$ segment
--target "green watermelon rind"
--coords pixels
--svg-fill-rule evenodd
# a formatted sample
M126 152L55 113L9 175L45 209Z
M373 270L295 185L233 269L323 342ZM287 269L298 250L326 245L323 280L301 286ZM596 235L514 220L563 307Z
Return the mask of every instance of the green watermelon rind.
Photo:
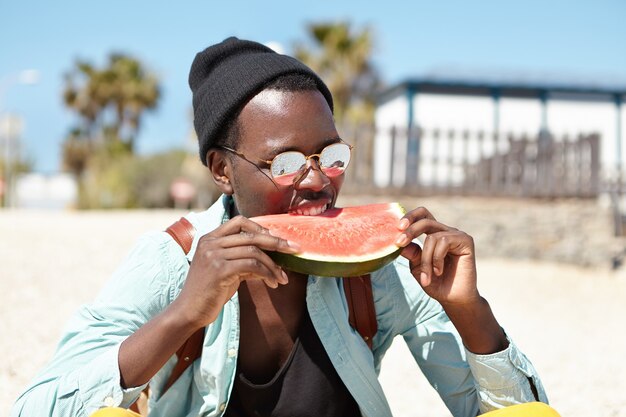
M268 255L280 266L284 269L308 275L312 275L324 277L350 277L363 275L371 273L381 268L391 262L399 256L403 248L397 248L394 251L381 257L370 259L366 261L352 262L323 261L304 258L294 255L277 252L268 252Z

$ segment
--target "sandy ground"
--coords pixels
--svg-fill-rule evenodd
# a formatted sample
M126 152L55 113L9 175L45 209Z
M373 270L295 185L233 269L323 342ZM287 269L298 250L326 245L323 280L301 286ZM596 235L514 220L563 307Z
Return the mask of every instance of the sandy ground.
M541 374L552 404L565 417L626 416L626 395L623 387L626 380L626 337L623 320L626 315L626 274L600 270L588 270L548 263L535 263L479 258L480 290L489 299L502 325L531 359ZM0 308L0 354L3 360L0 366L0 416L6 415L18 393L51 356L67 319L79 305L90 301L141 233L149 230L162 229L180 216L181 212L165 211L106 212L75 213L68 212L0 211L0 293L4 296ZM381 379L395 415L433 417L450 415L412 361L402 340L397 340L385 358Z

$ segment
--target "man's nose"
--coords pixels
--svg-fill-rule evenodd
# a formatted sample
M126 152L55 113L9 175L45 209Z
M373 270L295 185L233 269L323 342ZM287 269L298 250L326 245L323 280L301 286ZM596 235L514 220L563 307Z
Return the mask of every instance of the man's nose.
M313 191L320 191L330 184L330 179L322 172L318 161L313 158L307 159L307 165L301 178L297 180L294 186L297 189L310 189Z

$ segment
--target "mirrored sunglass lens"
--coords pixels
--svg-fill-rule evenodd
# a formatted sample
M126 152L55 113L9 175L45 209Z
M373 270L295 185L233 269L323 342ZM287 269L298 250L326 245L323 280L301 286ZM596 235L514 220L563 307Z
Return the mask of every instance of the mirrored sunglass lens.
M350 161L351 152L349 146L345 144L339 143L337 144L330 145L323 150L320 156L320 164L324 173L330 177L340 175L345 171Z
M278 155L273 159L271 167L271 173L275 182L282 185L292 184L297 174L306 164L306 160L303 154L296 152L286 152Z

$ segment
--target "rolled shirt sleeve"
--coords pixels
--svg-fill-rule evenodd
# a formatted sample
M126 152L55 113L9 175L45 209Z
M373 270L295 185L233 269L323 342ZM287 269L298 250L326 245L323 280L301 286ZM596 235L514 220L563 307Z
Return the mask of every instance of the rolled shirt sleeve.
M536 371L532 364L511 339L507 336L510 345L503 351L487 355L478 355L466 350L467 360L474 378L476 390L479 398L479 405L481 413L523 402L539 401L547 403L548 399L542 384Z
M142 391L147 385L147 383L141 386L123 389L120 384L121 380L118 363L118 356L121 343L108 350L90 362L89 366L81 367L78 371L78 381L79 393L83 404L89 404L93 406L87 412L91 413L104 406L109 406L122 407L126 408L136 401Z
M123 389L120 384L120 376L118 361L119 344L92 358L89 363L62 374L50 369L50 374L58 374L54 377L42 378L18 398L13 410L11 416L34 416L39 415L62 416L87 416L103 407L129 407L138 397L147 384L137 387Z
M187 265L180 249L165 233L151 233L141 239L93 303L81 307L70 320L52 360L17 400L10 415L14 417L23 416L86 417L102 407L128 407L135 401L146 385L124 389L121 385L118 357L121 343L145 323L164 309L175 298L183 284Z

